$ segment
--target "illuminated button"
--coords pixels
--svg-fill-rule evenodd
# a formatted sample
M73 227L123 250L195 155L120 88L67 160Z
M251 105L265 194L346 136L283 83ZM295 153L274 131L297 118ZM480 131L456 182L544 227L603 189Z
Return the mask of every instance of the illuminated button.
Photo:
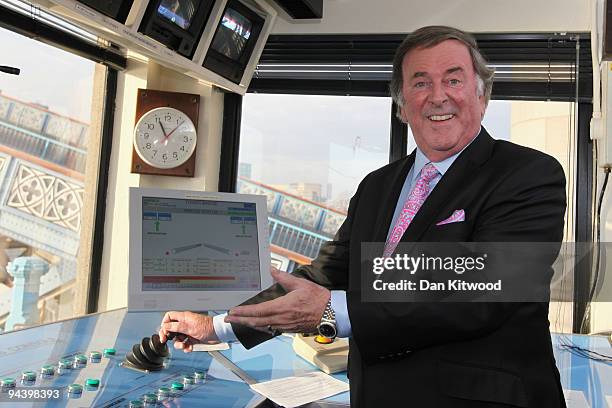
M87 363L87 356L82 354L79 354L74 357L74 361L75 367L82 367L86 365Z
M68 387L68 393L71 394L81 394L83 389L83 387L79 384L78 384L74 383L76 384L70 384Z
M171 386L173 390L179 391L184 389L184 385L182 383L178 382L173 382Z
M145 404L155 404L157 401L157 395L153 393L146 393L148 394L144 394L142 398Z
M92 362L100 362L102 355L100 352L97 351L93 351L89 353L89 357Z
M333 340L329 338L319 335L317 335L314 340L318 343L321 344L329 344L333 342Z
M183 377L183 383L186 384L194 384L195 382L195 378L193 376L187 375Z
M86 385L89 387L98 387L100 382L99 379L96 379L90 378L86 380Z
M69 359L63 359L58 362L58 369L63 370L71 370L73 365L71 360Z
M108 348L104 349L104 355L107 356L114 356L116 354L116 350L113 348Z
M15 388L16 386L16 382L14 378L9 377L5 377L5 378L0 379L0 387L3 389Z
M195 371L194 374L195 379L197 380L201 380L205 379L206 375L206 372L204 371Z
M55 373L55 369L53 365L43 365L41 368L41 375L44 377L52 377Z
M168 397L170 393L170 389L166 387L160 387L157 392L157 396L160 398L166 398Z
M133 400L129 402L129 408L140 408L144 407L144 405L142 401L138 400Z
M22 374L22 381L27 382L35 382L36 380L36 373L32 371L24 371Z

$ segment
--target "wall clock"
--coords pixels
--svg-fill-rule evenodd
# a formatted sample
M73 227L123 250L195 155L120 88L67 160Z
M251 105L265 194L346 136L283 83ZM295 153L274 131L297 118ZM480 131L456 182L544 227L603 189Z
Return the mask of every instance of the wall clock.
M197 126L197 117L199 109L199 95L139 89L138 93L136 121L133 140L132 173L194 177L195 151L198 139Z

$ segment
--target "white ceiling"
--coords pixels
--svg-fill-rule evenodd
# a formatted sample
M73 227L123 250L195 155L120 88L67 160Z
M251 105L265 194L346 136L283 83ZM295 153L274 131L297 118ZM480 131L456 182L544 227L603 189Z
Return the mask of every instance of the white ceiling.
M471 32L545 32L590 31L590 0L402 0L324 0L323 20L292 21L284 12L280 12L273 31L274 34L305 33L331 34L338 33L350 34L363 33L404 33L412 31L421 26L436 24L450 25Z

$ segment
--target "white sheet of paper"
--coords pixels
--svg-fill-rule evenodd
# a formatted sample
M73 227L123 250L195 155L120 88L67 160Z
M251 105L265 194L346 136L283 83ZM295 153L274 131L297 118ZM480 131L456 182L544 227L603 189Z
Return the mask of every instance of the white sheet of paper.
M567 408L591 408L583 392L574 390L565 389L563 390L566 402Z
M610 396L606 396L606 400L608 407L608 408L612 408L612 395Z
M252 389L279 405L288 408L292 408L338 394L349 390L349 385L322 372L314 372L303 375L288 377L250 385Z
M230 347L228 343L220 343L216 344L194 344L193 347L193 351L203 352L212 351L217 351L228 350Z

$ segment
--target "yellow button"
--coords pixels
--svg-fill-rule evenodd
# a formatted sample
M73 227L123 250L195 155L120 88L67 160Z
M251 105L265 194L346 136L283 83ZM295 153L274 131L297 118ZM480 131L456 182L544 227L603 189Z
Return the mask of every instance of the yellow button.
M333 342L333 339L330 339L320 335L317 335L314 340L318 343L321 344L329 344Z

